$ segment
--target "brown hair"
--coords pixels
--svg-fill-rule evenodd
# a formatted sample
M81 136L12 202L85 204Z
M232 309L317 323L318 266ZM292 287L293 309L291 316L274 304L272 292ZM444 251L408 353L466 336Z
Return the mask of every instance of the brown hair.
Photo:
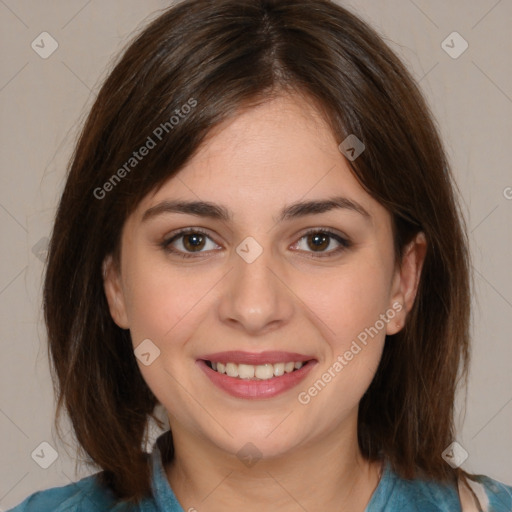
M386 340L383 356L374 380L360 402L358 435L361 452L369 459L388 458L397 474L409 479L421 473L445 482L465 473L451 468L440 455L453 440L454 393L460 377L466 382L469 357L469 258L463 217L458 206L449 166L430 112L413 78L376 32L350 12L327 0L189 0L167 9L131 42L102 86L76 145L53 229L44 286L44 309L57 402L56 423L63 408L67 411L80 446L102 471L102 477L120 499L136 501L150 494L150 473L143 447L147 423L158 402L138 370L129 333L112 321L103 288L102 261L111 253L119 265L120 235L124 222L142 198L176 174L185 165L214 127L244 109L286 92L304 95L318 107L340 142L353 133L367 146L364 152L350 164L361 185L392 214L397 264L401 261L403 247L421 230L426 236L428 247L415 303L403 330ZM126 173L117 172L165 121L167 130L155 148ZM195 107L175 124L168 122L186 103Z

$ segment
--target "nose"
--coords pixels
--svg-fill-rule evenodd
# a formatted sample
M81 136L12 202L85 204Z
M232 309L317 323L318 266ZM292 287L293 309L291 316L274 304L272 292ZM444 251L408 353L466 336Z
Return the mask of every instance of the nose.
M281 327L290 321L294 310L293 294L286 283L287 279L283 267L273 260L270 249L264 249L262 253L256 260L249 263L236 253L233 255L234 269L227 274L218 309L221 321L246 333L254 335L265 333Z

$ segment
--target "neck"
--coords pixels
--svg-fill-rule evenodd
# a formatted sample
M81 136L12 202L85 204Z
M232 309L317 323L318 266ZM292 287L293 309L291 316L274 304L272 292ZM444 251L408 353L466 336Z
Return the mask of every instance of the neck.
M310 510L363 512L378 484L381 462L369 462L363 458L357 445L357 436L347 434L355 429L346 429L344 435L338 431L326 435L315 442L306 443L289 453L278 457L261 459L249 466L244 465L236 455L226 453L204 439L179 428L172 427L175 451L173 460L168 463L166 471L169 482L175 494L185 510L195 510L202 512L227 512L243 510L247 512L276 509L285 512L301 510Z

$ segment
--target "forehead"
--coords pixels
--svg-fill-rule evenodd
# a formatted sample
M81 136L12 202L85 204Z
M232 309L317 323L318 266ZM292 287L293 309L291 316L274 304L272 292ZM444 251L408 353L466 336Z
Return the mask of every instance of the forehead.
M337 197L361 206L372 218L386 213L383 207L364 190L352 172L345 158L338 149L339 141L313 104L300 96L285 95L275 98L256 107L240 111L237 115L213 129L196 153L178 173L167 181L158 189L144 198L137 210L139 220L143 219L145 211L166 200L189 200L229 205L224 216L257 215L261 213L271 213L274 221L279 216L283 220L283 206L307 201Z

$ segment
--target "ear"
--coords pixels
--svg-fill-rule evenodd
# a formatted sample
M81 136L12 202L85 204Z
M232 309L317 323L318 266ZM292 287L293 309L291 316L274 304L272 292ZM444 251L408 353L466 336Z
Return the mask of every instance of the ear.
M113 261L112 255L108 255L104 260L102 266L104 289L109 307L110 313L114 321L120 328L127 329L129 328L128 318L126 312L126 308L124 294L122 286L120 273Z
M401 265L396 268L393 281L390 307L397 312L393 320L387 323L386 333L390 335L400 331L405 324L407 314L412 308L417 292L419 282L427 249L427 245L426 238L423 232L419 232L411 242L405 247Z

